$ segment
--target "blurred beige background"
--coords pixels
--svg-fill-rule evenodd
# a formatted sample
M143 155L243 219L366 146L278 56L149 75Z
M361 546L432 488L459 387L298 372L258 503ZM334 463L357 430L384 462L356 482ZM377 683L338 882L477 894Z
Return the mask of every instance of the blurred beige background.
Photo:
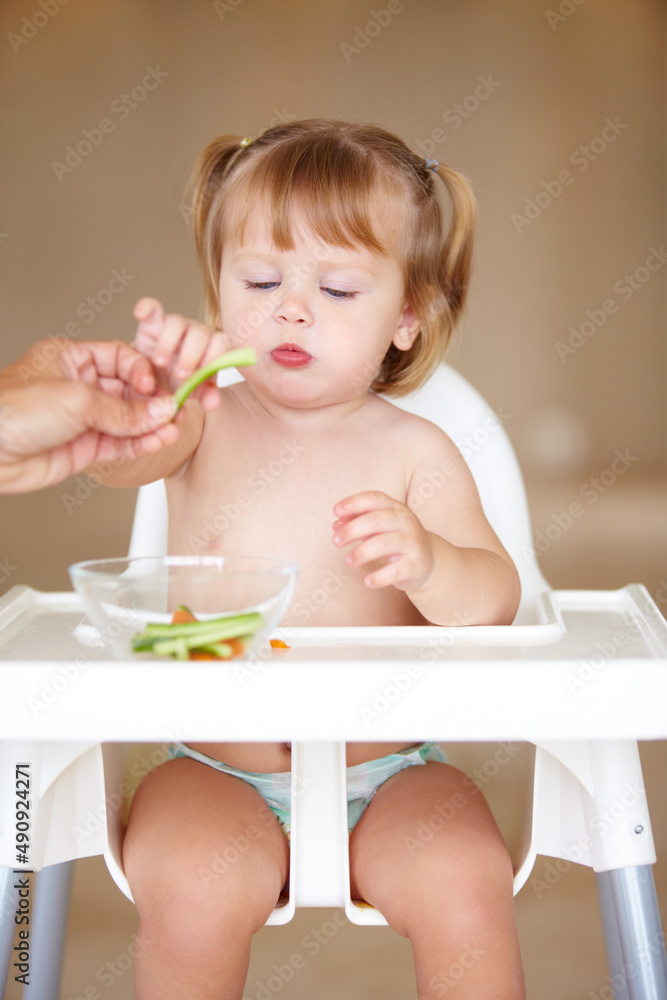
M556 538L540 544L543 572L554 586L608 588L644 581L664 612L667 608L665 273L664 128L665 5L655 0L451 0L378 1L160 0L4 0L0 12L0 130L2 137L0 236L2 303L1 365L44 336L132 339L131 305L142 294L157 295L173 312L200 313L200 284L182 198L191 163L202 146L222 131L252 136L276 121L316 116L375 121L397 132L416 150L450 163L470 177L481 205L477 262L469 309L449 358L499 411L524 467L537 541L575 501L584 513ZM132 492L94 488L81 476L39 494L0 499L0 593L21 582L46 590L68 588L67 565L79 559L121 554L127 549L134 499ZM607 984L592 875L575 865L542 897L528 887L516 899L530 997L552 1000L598 996ZM344 927L283 993L291 997L413 997L409 945L388 931ZM127 952L137 917L95 859L79 864L62 998L82 996L99 968ZM291 926L261 932L253 958L248 999L312 928L323 926L327 913L304 911ZM659 856L656 874L664 913L667 906L667 820L664 789L665 744L642 747ZM131 973L123 970L100 988L112 1000L132 997ZM621 475L610 472L618 451L627 458Z

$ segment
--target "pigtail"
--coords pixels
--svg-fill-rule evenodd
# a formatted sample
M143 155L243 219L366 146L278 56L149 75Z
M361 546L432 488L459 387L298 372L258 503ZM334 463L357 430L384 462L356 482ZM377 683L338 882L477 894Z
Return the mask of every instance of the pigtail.
M406 176L414 195L415 210L411 213L404 256L406 264L406 296L420 318L419 334L411 348L403 352L391 345L372 388L376 391L396 396L405 395L422 385L444 357L465 303L472 269L473 241L476 212L476 203L470 184L461 174L444 164L410 154ZM447 235L443 242L442 212L434 185L433 174L437 174L447 189L451 205Z
M189 186L192 214L191 220L196 247L200 258L203 262L204 249L206 241L207 223L212 203L233 160L242 151L241 138L229 135L222 135L211 142L200 155L196 163L191 176Z
M449 232L443 246L440 259L440 275L442 287L451 311L451 322L453 328L464 306L470 279L472 265L473 239L476 214L476 202L471 188L467 180L461 174L444 164L440 164L433 171L439 176L446 186L452 203L452 214Z

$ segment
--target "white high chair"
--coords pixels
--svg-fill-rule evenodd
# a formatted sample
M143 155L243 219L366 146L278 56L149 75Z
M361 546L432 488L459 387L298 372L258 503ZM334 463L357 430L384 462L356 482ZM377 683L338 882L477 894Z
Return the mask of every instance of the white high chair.
M666 1000L667 966L651 867L656 861L636 741L537 741L532 769L532 802L522 843L515 850L515 893L525 884L538 854L587 865L596 871L612 982L617 985L616 1000ZM105 809L105 797L122 787L132 766L133 749L123 744L62 744L32 745L0 744L0 787L9 787L9 767L22 758L36 762L38 792L34 817L32 867L41 869L33 935L32 984L23 995L55 1000L66 903L67 867L58 863L103 852L114 880L128 897L132 897L122 869L123 820L119 808ZM493 633L521 643L560 627L557 594L571 594L583 609L601 609L591 641L605 638L606 592L552 592L537 567L520 470L500 420L469 384L448 366L441 366L425 387L398 404L441 425L458 444L473 473L488 518L514 560L521 577L522 599L515 623ZM384 924L381 913L350 898L347 846L344 742L293 742L293 791L291 865L288 903L276 907L268 923L285 923L299 906L344 907L349 919L358 924ZM166 505L162 483L140 489L130 548L131 556L163 554L166 550ZM667 659L667 626L643 587L626 588L661 645L655 654ZM13 841L0 830L0 863L5 865L6 904L1 912L6 925L14 911L12 891ZM616 805L617 789L628 784L637 791L624 808L623 822L603 834L594 820ZM102 807L107 818L80 843L71 832ZM0 937L0 975L6 972L10 945ZM624 973L632 962L637 973L631 977Z

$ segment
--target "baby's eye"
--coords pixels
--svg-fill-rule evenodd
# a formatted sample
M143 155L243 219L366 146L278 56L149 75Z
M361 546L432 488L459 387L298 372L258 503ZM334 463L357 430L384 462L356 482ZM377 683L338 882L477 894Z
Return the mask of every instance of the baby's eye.
M346 298L351 299L355 298L358 294L358 292L332 288L324 287L323 291L327 292L331 297L338 298Z
M245 283L246 288L251 289L265 290L273 288L278 286L279 282L275 281L270 281L254 282L246 280Z

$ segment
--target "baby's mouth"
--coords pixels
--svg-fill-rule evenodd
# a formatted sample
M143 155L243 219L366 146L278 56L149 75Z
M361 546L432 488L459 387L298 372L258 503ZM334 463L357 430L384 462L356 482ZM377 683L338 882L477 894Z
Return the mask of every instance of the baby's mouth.
M273 361L282 366L287 367L301 367L307 365L312 359L311 355L298 345L290 342L285 342L273 350L270 355Z

